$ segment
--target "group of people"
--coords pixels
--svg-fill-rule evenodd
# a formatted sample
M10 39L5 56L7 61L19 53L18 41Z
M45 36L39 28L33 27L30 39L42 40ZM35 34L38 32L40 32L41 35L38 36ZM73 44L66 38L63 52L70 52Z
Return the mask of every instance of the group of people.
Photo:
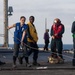
M30 16L29 18L29 22L26 24L25 25L26 18L23 16L20 17L20 22L14 24L10 26L8 26L8 29L10 29L14 27L15 27L14 38L14 46L13 59L13 67L16 67L16 63L17 57L19 59L19 63L22 64L23 64L23 58L24 58L26 62L26 66L30 66L29 63L29 58L28 58L33 52L33 61L32 65L36 65L34 66L39 65L41 64L37 63L38 53L39 52L38 49L37 40L38 42L38 36L35 25L34 24L34 20L35 20L34 16ZM18 56L20 47L21 46L23 50L22 49L23 53L22 51L23 54L20 56ZM30 50L27 49L28 47L29 49Z
M37 62L39 50L38 49L37 40L38 42L38 36L35 25L34 24L35 18L34 16L30 16L29 18L29 22L26 24L25 25L26 18L23 16L20 17L20 22L19 22L7 27L8 30L14 27L15 27L14 36L14 44L13 59L13 67L16 67L16 61L18 57L18 59L20 64L23 64L23 60L24 58L26 62L26 66L30 66L29 61L29 57L31 54L32 52L33 54L33 61L32 65L37 66L41 65ZM53 24L51 28L50 34L51 36L51 50L52 54L51 52L51 57L58 58L56 57L61 57L59 58L63 59L62 52L63 47L62 38L63 34L65 30L65 28L63 24L62 24L60 19L59 18L55 18L57 19L54 19ZM47 29L44 35L45 42L44 51L45 49L48 50L49 38L49 33L48 35L49 30ZM74 50L75 48L75 21L72 26L73 39L74 45ZM22 49L22 54L23 55L19 56L19 50L21 45ZM75 54L74 57L75 59Z
M51 51L52 52L50 58L52 58L53 60L50 61L53 61L54 60L55 63L55 60L54 59L57 59L60 58L61 60L59 60L59 63L62 60L62 63L64 60L62 55L62 49L63 49L62 36L65 30L64 25L61 23L61 20L59 18L56 18L54 19L52 27L51 27L50 35L51 35ZM48 33L49 31L48 29L46 31L44 35L44 40L45 40L45 46L44 46L44 51L45 49L48 51L48 44L49 44L49 33ZM53 59L53 58L55 58Z
M60 19L56 18L55 20L54 18L53 24L51 28L50 34L52 38L51 39L51 46L52 56L57 56L56 53L57 52L56 49L58 49L58 53L61 58L63 58L62 55L63 44L62 41L62 36L65 30L64 26L61 22ZM50 37L49 36L49 32L48 34L49 30L47 28L45 33L44 34L44 38L45 42L44 51L45 49L48 50L49 39Z

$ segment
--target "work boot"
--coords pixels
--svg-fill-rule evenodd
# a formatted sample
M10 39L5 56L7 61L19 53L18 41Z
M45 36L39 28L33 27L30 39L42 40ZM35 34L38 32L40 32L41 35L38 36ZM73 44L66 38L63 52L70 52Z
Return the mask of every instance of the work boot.
M26 67L31 67L32 65L28 63L26 63Z
M14 65L11 67L16 68L16 64L12 64Z
M34 60L32 64L34 65L32 66L40 66L39 62L38 64L36 60Z
M31 63L30 65L29 62L28 57L25 57L26 65L26 67L31 67Z
M4 62L0 61L0 65L3 65L7 63Z
M64 63L64 59L58 56L58 63L63 64Z
M47 47L46 50L47 51L49 51Z
M33 62L33 66L40 66L40 64L36 62Z

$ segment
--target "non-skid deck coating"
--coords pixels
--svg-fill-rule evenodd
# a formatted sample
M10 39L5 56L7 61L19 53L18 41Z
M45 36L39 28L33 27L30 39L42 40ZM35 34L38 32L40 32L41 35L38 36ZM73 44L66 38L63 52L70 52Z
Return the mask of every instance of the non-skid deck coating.
M74 70L75 68L75 67L74 65L73 67L71 62L66 62L63 64L52 64L44 62L40 62L41 65L40 66L36 66L26 67L25 63L21 65L17 64L17 67L15 68L12 67L12 63L8 63L4 65L1 65L0 67L0 71L5 70Z
M74 65L73 67L72 64L73 54L63 52L63 54L65 61L64 59L64 64L52 64L48 63L48 57L50 56L51 52L49 51L50 52L40 51L38 57L38 62L42 65L40 66L36 66L26 67L25 64L25 60L22 61L24 62L23 65L20 65L17 59L17 68L16 66L15 70L36 70L39 69L37 70L41 69L39 70L44 69L75 69ZM0 59L1 61L5 61L7 63L5 65L1 65L0 68L0 70L12 70L13 69L12 66L12 58L13 54L11 50L7 50L6 52L5 49L2 53L2 50L0 54ZM32 65L33 58L33 54L31 54L29 58L30 65L31 63ZM21 54L20 52L19 56Z
M25 60L23 64L24 65L20 65L17 59L17 67L15 68L12 67L12 55L13 57L12 51L8 50L10 51L1 51L0 54L0 59L1 61L5 61L7 63L4 65L0 65L0 75L75 75L75 66L72 66L72 64L73 54L68 53L64 52L63 53L64 58L65 60L64 64L49 64L48 61L48 57L50 56L51 52L49 51L50 52L46 52L40 51L38 57L38 62L42 65L40 66L36 66L26 67L25 64ZM32 54L29 58L30 64L31 64L33 60L32 59L33 55Z

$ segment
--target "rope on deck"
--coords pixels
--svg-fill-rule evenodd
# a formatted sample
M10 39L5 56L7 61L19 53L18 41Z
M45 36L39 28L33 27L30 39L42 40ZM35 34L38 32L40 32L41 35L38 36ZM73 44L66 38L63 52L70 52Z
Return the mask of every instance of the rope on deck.
M37 50L37 48L32 47L24 43L24 45L28 47L29 48L36 50ZM59 54L60 55L62 55L68 58L73 59L73 57L63 54ZM12 37L15 38L21 42L20 39L16 38L18 37ZM58 53L54 52L51 51L51 53L57 54L58 55ZM9 30L10 33L14 36L12 32ZM38 49L38 50L39 50L40 49Z

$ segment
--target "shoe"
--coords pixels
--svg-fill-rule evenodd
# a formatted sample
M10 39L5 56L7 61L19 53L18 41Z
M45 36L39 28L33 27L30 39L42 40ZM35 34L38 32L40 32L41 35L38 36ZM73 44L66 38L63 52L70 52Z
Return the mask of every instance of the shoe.
M60 57L58 57L58 61L60 62L57 63L63 64L64 63L64 59Z
M20 64L24 64L23 63L22 57L19 57L18 59Z
M31 64L27 63L26 62L26 67L31 67Z
M36 62L33 62L33 66L40 66L40 64Z
M16 68L16 64L12 64L14 65L11 67Z
M0 65L2 65L7 64L5 62L1 62L0 60Z
M49 51L47 47L46 51Z

